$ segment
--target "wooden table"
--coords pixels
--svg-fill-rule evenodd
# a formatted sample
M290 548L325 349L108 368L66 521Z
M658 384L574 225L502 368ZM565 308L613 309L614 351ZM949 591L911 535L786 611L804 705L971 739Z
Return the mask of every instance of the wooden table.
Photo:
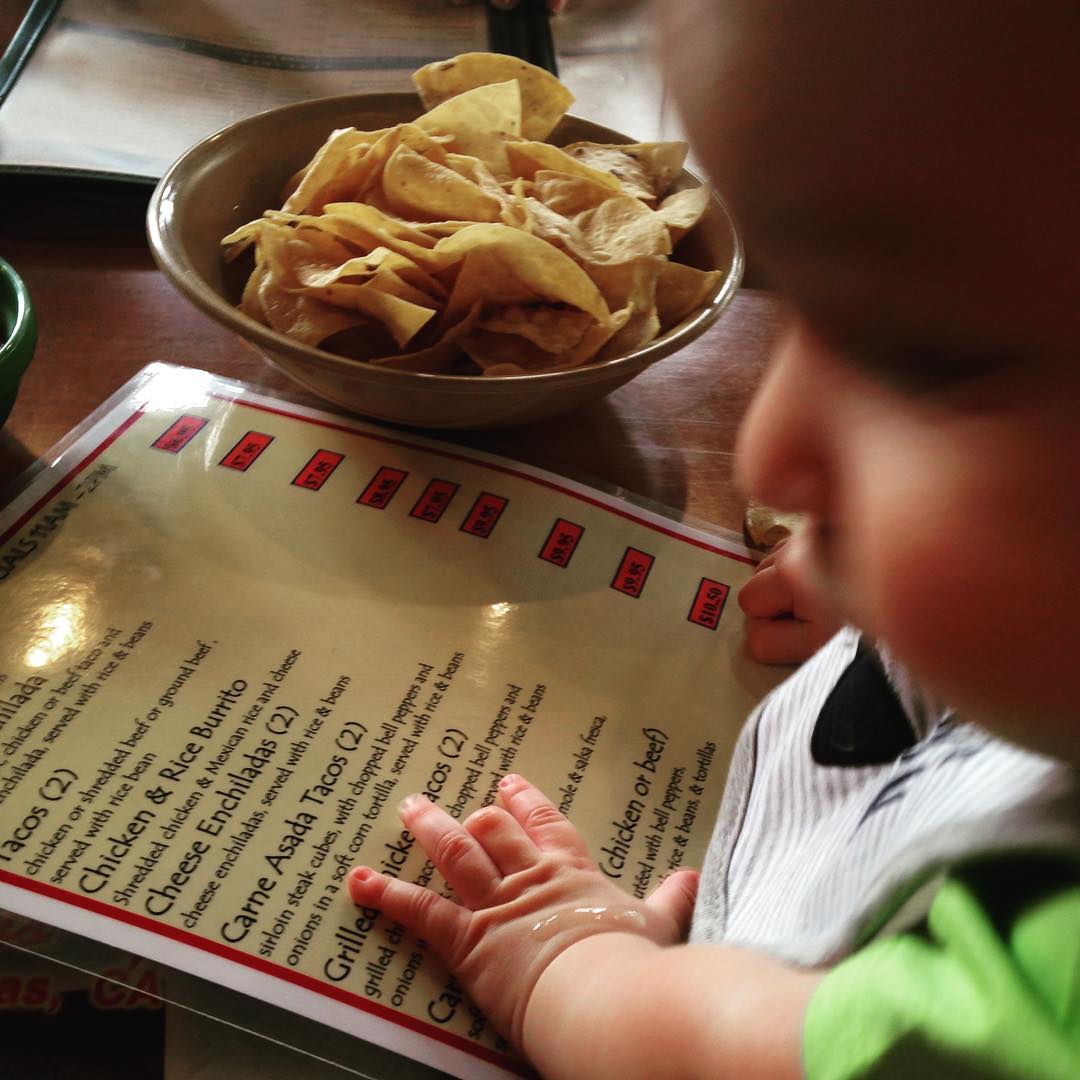
M194 309L156 270L145 241L143 225L148 189L126 184L5 176L0 181L6 211L0 224L0 252L25 277L39 318L40 342L0 441L0 487L9 482L145 364L160 360L208 370L311 404L324 404L267 365L247 344ZM740 530L743 503L731 480L735 432L777 329L780 305L768 293L742 289L718 323L691 347L658 364L605 399L565 416L514 429L442 434L456 443L502 454L567 475L625 489L698 520Z

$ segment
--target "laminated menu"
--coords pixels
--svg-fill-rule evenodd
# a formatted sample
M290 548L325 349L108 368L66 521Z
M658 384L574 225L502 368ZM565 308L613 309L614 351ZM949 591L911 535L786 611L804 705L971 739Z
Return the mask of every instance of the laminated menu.
M520 1067L434 954L399 925L348 901L345 876L358 863L445 891L446 885L395 814L402 797L420 791L460 819L494 799L498 778L519 771L543 787L584 832L604 874L639 898L675 867L699 865L714 820L733 739L770 677L744 656L735 593L752 570L752 555L737 544L569 480L508 460L296 405L190 369L152 364L68 440L0 513L0 906L212 980L462 1077L508 1076Z

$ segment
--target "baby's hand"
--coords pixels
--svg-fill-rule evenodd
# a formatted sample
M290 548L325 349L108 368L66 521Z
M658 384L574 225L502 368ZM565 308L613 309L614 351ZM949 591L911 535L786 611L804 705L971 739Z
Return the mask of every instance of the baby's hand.
M801 583L795 570L795 560L790 558L789 540L784 540L758 564L754 576L739 590L739 605L747 616L746 637L748 651L755 660L768 664L784 664L801 663L812 655L840 629L842 623L814 601L811 593Z
M462 825L424 796L412 795L401 804L401 818L463 902L459 905L431 891L360 866L347 879L352 900L359 905L377 908L437 949L497 1030L521 1048L524 1017L534 988L548 964L582 938L610 932L643 936L659 945L674 944L684 937L692 911L698 876L695 871L680 871L667 878L647 901L636 901L603 876L578 831L539 790L518 775L506 775L499 783L500 803L477 810Z

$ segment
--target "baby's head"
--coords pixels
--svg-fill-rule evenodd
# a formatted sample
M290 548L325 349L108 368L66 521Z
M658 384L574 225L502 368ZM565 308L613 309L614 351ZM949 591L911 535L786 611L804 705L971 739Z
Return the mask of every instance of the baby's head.
M758 498L782 508L809 511L813 523L798 551L812 579L845 619L886 641L926 684L965 713L1035 746L1080 757L1080 283L1080 156L1075 152L1080 93L1073 69L1080 47L1080 11L1073 0L1038 0L1034 4L887 0L864 4L831 0L682 0L666 7L668 70L697 150L745 231L748 252L791 303L793 319L745 423L740 444L742 476Z

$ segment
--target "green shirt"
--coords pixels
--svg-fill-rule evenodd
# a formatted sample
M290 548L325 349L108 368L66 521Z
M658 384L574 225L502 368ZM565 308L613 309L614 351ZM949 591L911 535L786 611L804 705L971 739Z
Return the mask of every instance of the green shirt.
M842 1080L859 1077L918 1079L933 1077L1021 1078L1025 1080L1078 1080L1080 1076L1080 859L1029 856L1001 858L968 864L947 875L921 928L873 941L841 963L825 977L810 1002L804 1030L804 1064L807 1080Z

